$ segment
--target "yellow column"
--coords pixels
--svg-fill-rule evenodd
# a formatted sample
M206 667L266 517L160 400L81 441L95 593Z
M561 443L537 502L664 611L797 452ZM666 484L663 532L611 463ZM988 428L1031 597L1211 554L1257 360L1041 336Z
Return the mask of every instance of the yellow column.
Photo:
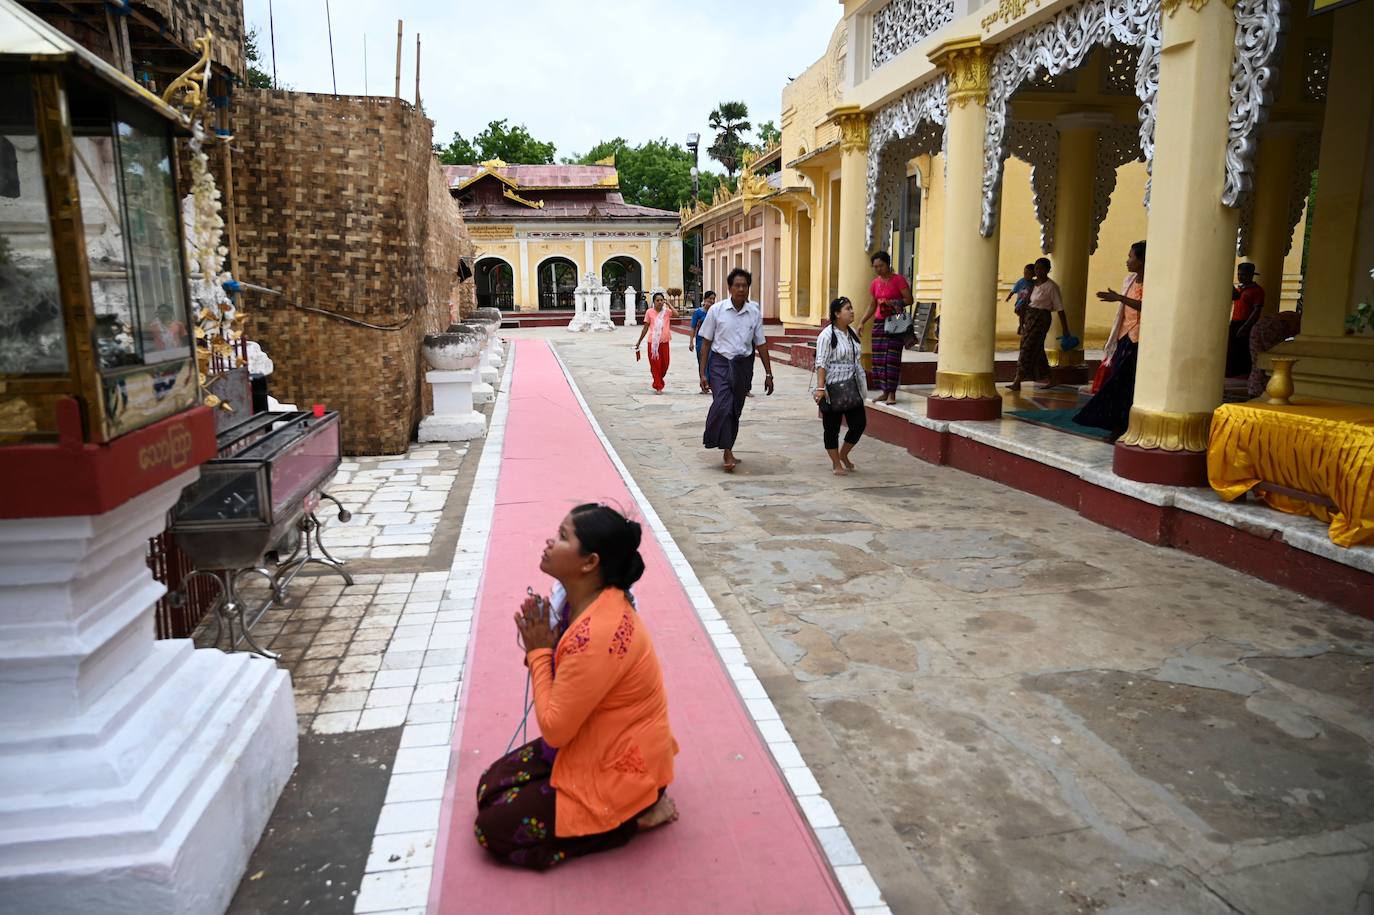
M1283 269L1286 250L1293 228L1290 222L1289 202L1294 169L1297 165L1297 152L1300 135L1293 126L1272 124L1265 125L1257 150L1253 194L1254 205L1248 250L1241 253L1256 266L1259 275L1258 282L1266 291L1265 314L1278 313L1283 289Z
M1053 274L1061 288L1067 321L1074 335L1083 339L1088 290L1089 250L1091 243L1098 131L1111 123L1111 116L1101 113L1072 113L1059 117L1058 174L1052 259L1054 267ZM1082 346L1072 351L1059 351L1057 342L1051 342L1050 348L1060 356L1053 375L1058 383L1082 384L1088 381ZM1050 341L1058 337L1056 328Z
M1135 396L1128 429L1115 448L1114 469L1119 475L1141 481L1180 485L1202 485L1206 479L1205 454L1212 411L1221 401L1229 313L1227 292L1234 265L1238 212L1222 204L1228 124L1230 71L1236 24L1230 5L1220 0L1183 3L1165 3L1145 284Z
M1374 4L1355 4L1335 12L1328 90L1318 169L1318 198L1315 204L1304 303L1302 335L1336 337L1344 335L1344 322L1350 308L1350 282L1357 268L1369 266L1356 263L1362 197L1370 191L1365 186L1370 127L1374 117L1374 93L1369 92L1369 42L1374 40Z
M837 123L841 132L840 187L837 278L838 295L849 297L861 315L869 300L868 290L872 277L870 253L867 249L865 233L867 194L867 161L869 134L868 126L869 116L853 105L830 111L829 117ZM863 331L863 360L865 365L871 367L872 323ZM821 320L828 319L828 300L822 307Z
M1369 90L1369 48L1374 45L1374 3L1353 3L1334 12L1332 50L1318 168L1318 180L1305 289L1301 334L1293 342L1278 345L1270 354L1298 358L1292 374L1299 394L1311 397L1374 403L1374 341L1367 335L1346 335L1344 322L1356 302L1366 298L1369 288L1368 270L1369 202L1374 195L1374 147L1374 95Z
M974 38L948 42L933 51L931 60L948 72L946 191L944 227L944 271L936 386L926 408L932 419L994 419L1001 415L1001 400L994 384L995 339L999 232L996 227L989 238L980 234L984 139L987 122L986 102L993 49Z

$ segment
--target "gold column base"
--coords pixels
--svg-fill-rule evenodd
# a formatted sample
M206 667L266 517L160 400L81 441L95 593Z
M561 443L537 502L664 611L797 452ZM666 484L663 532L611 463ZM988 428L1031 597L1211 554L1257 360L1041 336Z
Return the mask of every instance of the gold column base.
M937 371L935 388L932 396L950 399L976 399L1001 398L995 386L994 375L990 372L947 372Z
M1206 452L1213 412L1185 413L1155 411L1133 406L1130 412L1128 429L1120 439L1120 444L1146 449L1154 449L1175 452L1185 451L1196 452Z
M1080 349L1065 351L1056 348L1047 352L1047 359L1052 367L1063 367L1083 365L1085 361L1084 351Z

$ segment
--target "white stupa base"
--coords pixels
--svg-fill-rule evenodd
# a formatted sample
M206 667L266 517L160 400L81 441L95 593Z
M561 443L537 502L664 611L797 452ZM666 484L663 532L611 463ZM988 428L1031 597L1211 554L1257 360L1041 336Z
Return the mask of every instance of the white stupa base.
M431 415L424 418L419 425L418 440L423 443L468 441L484 438L486 433L485 417L480 412L472 411L465 415Z
M152 579L145 560L147 538L163 530L166 512L197 472L193 470L100 516L0 521L0 750L0 910L7 912L88 913L107 915L220 915L232 899L250 855L297 760L296 718L289 675L264 658L195 648L189 640L154 641L153 604L165 589Z
M487 365L481 368L481 383L491 386L495 389L499 382L500 374L498 370Z
M478 405L489 404L494 402L496 398L496 392L494 387L489 383L476 383L472 387L472 397L474 404Z

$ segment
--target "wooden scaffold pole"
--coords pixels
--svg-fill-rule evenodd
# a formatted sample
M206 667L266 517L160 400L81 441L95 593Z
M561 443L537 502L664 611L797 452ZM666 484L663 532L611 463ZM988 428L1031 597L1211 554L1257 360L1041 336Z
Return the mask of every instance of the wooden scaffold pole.
M395 76L393 96L399 100L400 97L401 60L402 54L403 27L403 21L398 19L396 47Z

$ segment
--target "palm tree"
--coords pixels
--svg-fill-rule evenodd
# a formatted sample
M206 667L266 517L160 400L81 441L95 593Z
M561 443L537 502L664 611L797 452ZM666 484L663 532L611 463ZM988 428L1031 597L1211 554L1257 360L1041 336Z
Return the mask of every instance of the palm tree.
M742 101L727 101L719 104L711 113L708 120L709 126L718 133L716 138L708 150L708 154L725 168L732 178L741 164L741 153L745 145L740 135L751 129L747 104Z

